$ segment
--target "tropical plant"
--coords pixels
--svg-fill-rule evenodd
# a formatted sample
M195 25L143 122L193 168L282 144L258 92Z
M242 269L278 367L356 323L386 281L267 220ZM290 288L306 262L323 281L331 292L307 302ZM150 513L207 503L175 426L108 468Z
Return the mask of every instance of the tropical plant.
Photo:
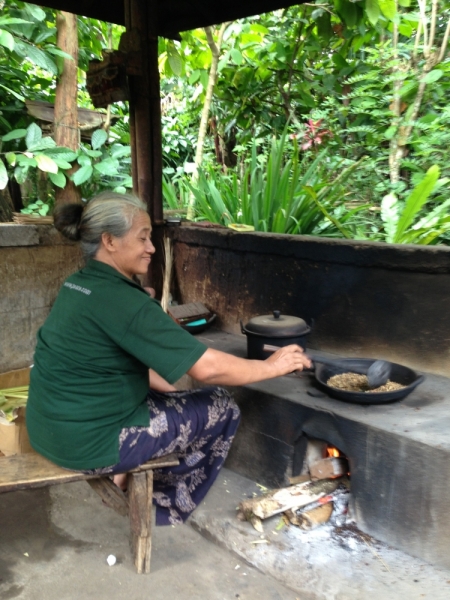
M2 148L6 163L0 158L0 190L5 188L10 178L14 178L20 184L24 184L33 172L39 171L45 173L55 187L64 188L68 178L80 187L86 198L104 189L112 189L123 192L132 187L130 171L131 169L130 146L117 143L106 145L107 133L102 129L94 131L90 146L82 143L77 151L57 146L52 137L43 135L41 130L35 123L31 123L27 129L14 130L2 136L2 144L7 146L6 150ZM77 171L71 172L74 162L80 167Z
M403 202L394 194L385 195L381 204L381 215L384 225L384 241L391 243L412 243L426 245L438 243L440 237L445 233L450 231L450 218L449 214L450 198L440 202L424 216L419 218L422 208L427 202L431 194L439 188L449 183L447 179L439 181L439 168L434 164Z
M346 201L345 183L359 164L355 163L344 165L340 159L335 160L324 151L314 157L302 158L296 138L292 142L292 146L288 148L289 137L286 130L279 139L274 137L267 158L259 155L256 141L252 142L250 162L240 170L235 170L226 176L215 171L201 172L197 185L189 184L196 199L197 218L228 225L233 224L252 225L256 231L297 234L313 234L320 230L323 235L341 235L332 213ZM365 207L361 205L350 210L342 217L344 221L349 221ZM323 225L326 220L328 227Z

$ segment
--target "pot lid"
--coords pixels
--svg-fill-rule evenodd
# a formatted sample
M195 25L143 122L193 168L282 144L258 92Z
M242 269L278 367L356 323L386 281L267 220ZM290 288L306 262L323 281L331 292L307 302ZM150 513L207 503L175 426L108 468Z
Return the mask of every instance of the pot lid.
M253 333L270 337L291 337L304 335L310 332L310 328L304 320L298 317L286 315L282 315L280 311L274 310L272 315L263 315L254 317L245 325L245 333Z

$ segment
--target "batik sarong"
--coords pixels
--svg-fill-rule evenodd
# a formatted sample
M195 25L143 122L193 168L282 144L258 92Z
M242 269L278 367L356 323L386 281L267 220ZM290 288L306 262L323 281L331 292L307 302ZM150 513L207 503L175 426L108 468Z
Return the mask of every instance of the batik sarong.
M239 423L240 417L239 409L228 391L219 387L206 387L200 389L162 393L150 390L147 397L150 422L148 427L135 427L122 429L119 437L120 461L115 465L83 472L91 474L113 474L128 471L151 459L175 453L181 462L178 466L153 470L154 485L153 502L156 506L156 525L163 525L183 523L206 496L226 458Z

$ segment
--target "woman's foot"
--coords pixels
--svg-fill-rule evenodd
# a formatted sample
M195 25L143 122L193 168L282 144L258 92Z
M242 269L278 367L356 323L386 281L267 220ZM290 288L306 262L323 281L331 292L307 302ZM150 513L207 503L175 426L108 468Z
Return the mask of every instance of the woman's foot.
M127 483L128 475L127 473L124 473L120 474L115 474L113 477L113 483L119 487L123 492L127 491Z

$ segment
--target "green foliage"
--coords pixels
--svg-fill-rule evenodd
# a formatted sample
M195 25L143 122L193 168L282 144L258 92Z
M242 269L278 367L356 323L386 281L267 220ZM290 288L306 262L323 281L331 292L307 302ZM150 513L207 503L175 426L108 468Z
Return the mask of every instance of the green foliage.
M267 156L260 155L256 140L251 144L251 154L248 164L226 176L217 171L201 172L197 185L188 185L196 199L198 218L226 225L235 224L252 225L256 231L297 234L315 234L320 231L322 235L339 235L346 231L335 215L337 209L343 206L346 199L345 184L351 174L359 165L355 163L345 167L340 160L334 160L324 151L314 157L301 157L296 139L291 142L285 130L280 139L273 139ZM358 207L342 217L343 222L349 220L364 207ZM176 195L172 190L165 190L166 200L170 203Z
M42 216L46 216L49 212L51 208L50 204L44 202L40 200L36 200L38 201L29 204L26 208L21 210L21 213L29 215Z
M419 12L416 2L387 0L332 0L328 3L306 4L232 23L225 32L200 181L192 190L198 204L198 219L254 225L256 230L372 239L398 243L450 243L448 220L450 167L448 152L450 141L450 62L448 58L423 75L426 85L418 116L412 117L423 61L418 33ZM51 10L10 0L0 15L0 189L13 177L22 185L40 175L61 189L70 177L88 198L106 187L122 191L131 188L128 114L126 104L114 103L112 113L121 117L108 132L98 129L89 144L81 144L76 152L56 147L25 112L24 99L54 100L55 76L66 56L56 46L55 16ZM183 33L181 42L159 39L162 97L171 103L163 106L163 136L164 198L167 209L183 211L190 191L184 168L194 158L201 106L204 101L211 57L204 29ZM115 48L122 30L92 19L79 18L79 66L82 71L112 41ZM400 167L400 180L392 185L389 176L390 145L411 125ZM447 2L439 4L435 38L442 41L450 9ZM402 115L394 120L392 110L393 90L398 81ZM78 103L91 107L80 70ZM441 177L430 191L435 172L429 169L434 164ZM393 28L398 27L398 48L393 47ZM311 129L320 123L321 135Z
M391 243L402 243L431 244L436 243L439 237L450 230L450 218L448 212L450 204L450 197L445 201L438 203L432 211L420 218L421 210L437 186L439 175L439 168L434 164L402 203L393 193L384 197L381 204L381 217L385 226L384 241ZM439 187L449 182L441 181Z
M79 150L75 152L67 148L57 146L51 137L42 135L42 131L35 123L31 123L26 130L14 130L3 136L2 141L8 150L4 153L6 164L0 159L0 189L4 189L10 178L14 178L19 184L24 184L27 180L34 178L37 171L46 173L53 185L61 188L65 187L67 179L71 179L75 184L82 187L82 193L89 197L104 189L112 189L124 192L132 187L130 172L131 168L131 147L116 143L110 145L100 144L101 139L107 142L104 133L98 135L99 130L93 133L93 146L81 144ZM80 167L72 173L74 163Z

